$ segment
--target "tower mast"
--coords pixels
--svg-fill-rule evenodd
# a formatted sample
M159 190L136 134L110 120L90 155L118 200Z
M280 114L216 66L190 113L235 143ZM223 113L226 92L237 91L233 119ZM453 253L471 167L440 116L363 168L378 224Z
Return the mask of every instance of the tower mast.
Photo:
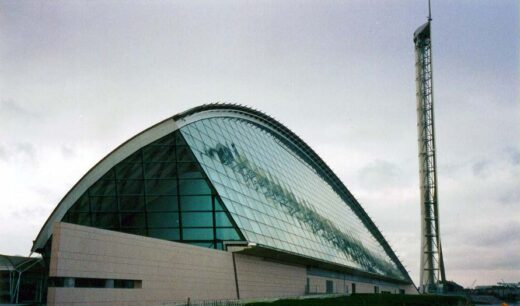
M428 5L429 12L428 21L417 29L414 34L416 77L416 86L418 129L419 167L421 199L421 234L420 289L421 293L437 293L442 291L445 280L445 274L439 229L439 225L436 160L436 152L434 130L433 87L431 37L431 8L429 0Z

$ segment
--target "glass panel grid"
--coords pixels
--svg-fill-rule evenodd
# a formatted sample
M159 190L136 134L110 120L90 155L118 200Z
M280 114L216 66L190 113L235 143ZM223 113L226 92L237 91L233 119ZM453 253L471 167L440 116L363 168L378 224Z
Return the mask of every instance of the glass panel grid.
M231 221L227 213L207 179L180 132L175 132L142 148L115 166L89 188L87 192L74 204L64 217L62 221L158 238L184 242L197 245L222 249L225 240L243 240Z
M243 119L218 117L200 120L180 129L184 137L217 190L227 208L249 241L321 259L355 268L360 270L398 278L405 278L383 248L350 207L322 176L279 139L264 128ZM198 133L204 142L199 141L194 137Z

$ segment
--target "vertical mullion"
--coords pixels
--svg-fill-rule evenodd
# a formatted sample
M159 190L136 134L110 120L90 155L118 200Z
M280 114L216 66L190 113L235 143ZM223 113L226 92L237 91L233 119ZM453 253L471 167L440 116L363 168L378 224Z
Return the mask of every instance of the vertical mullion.
M176 139L176 133L180 133L179 129L176 132L172 133L173 141L175 156L175 165L176 181L177 201L178 208L179 224L179 241L183 241L183 235L182 216L181 200L180 193L180 183L179 174L178 157L178 153Z
M146 185L145 170L144 151L145 150L141 149L141 163L142 169L141 173L142 177L143 191L144 211L144 232L147 237L148 235L148 229L147 210L147 200Z
M92 226L93 226L93 214L91 201L90 190L90 186L87 190L87 194L89 210L88 209L89 219L89 225Z
M216 223L215 203L215 198L212 193L210 196L211 197L212 209L213 230L213 240L214 248L217 249L217 244Z
M119 224L119 226L118 230L121 231L122 229L121 215L120 204L120 200L118 187L118 183L117 172L116 170L117 164L115 168L114 166L114 172L115 192L117 207L117 212Z

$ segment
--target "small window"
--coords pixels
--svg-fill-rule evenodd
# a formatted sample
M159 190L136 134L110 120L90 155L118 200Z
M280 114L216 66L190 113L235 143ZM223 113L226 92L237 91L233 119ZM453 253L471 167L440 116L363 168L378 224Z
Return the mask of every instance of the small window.
M379 287L378 286L374 286L374 293L377 294L379 293Z
M356 292L356 284L354 283L352 283L352 294L355 294Z
M331 280L326 280L326 293L329 294L333 293L334 291L333 281Z
M142 280L132 280L112 279L90 278L84 278L62 277L49 277L49 287L81 288L126 288L130 289L135 288L142 288Z
M99 279L91 278L93 279L87 278L76 278L75 281L75 286L73 287L80 288L104 288L105 286L106 280L104 279Z

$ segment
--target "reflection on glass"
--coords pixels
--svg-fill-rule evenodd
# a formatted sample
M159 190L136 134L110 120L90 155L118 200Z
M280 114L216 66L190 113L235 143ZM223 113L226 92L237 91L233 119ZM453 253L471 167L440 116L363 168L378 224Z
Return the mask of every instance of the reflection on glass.
M214 185L236 223L242 230L248 241L348 266L368 272L376 273L396 278L404 278L394 262L352 209L347 201L332 188L325 176L308 163L309 158L305 156L286 140L274 135L263 127L239 118L210 118L194 122L181 128L181 132L194 152L197 159ZM226 230L220 230L218 236L223 234ZM216 219L217 225L221 225L220 220Z

